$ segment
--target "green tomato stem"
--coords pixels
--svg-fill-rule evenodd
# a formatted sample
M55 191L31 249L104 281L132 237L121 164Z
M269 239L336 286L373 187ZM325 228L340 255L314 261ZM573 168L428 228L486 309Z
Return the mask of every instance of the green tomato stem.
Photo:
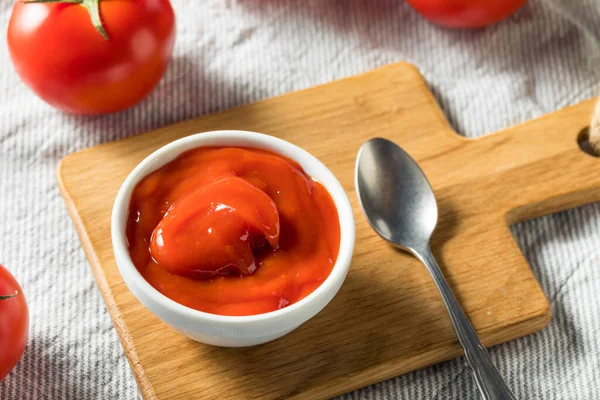
M15 291L15 293L11 295L6 295L0 296L0 300L6 300L14 297L18 295L18 291Z
M103 26L102 21L100 15L100 8L99 6L100 0L83 0L83 5L88 11L90 15L92 22L94 26L102 35L106 40L110 40Z
M85 7L89 14L92 23L98 32L107 40L110 40L104 28L100 14L100 0L27 0L23 3L61 3L80 4Z

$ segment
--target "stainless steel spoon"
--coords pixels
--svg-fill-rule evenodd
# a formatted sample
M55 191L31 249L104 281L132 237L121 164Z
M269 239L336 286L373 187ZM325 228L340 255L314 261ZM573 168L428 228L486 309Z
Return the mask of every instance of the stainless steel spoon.
M474 377L483 399L488 400L516 399L492 363L487 351L480 341L474 329L458 303L446 281L431 251L429 243L437 222L438 213L436 201L428 180L418 165L410 156L394 143L382 138L376 138L365 142L359 151L356 164L355 184L361 206L372 228L383 238L392 244L413 254L427 267L441 295L449 314L467 361L473 372Z

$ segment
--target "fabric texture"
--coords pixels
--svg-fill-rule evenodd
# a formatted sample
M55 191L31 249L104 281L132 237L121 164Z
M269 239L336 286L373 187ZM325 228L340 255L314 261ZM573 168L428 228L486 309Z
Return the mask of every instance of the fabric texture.
M138 399L140 394L55 183L54 171L58 161L71 152L209 113L363 72L391 62L410 61L420 69L456 131L474 138L594 96L600 87L600 3L596 0L531 0L517 13L498 25L478 30L449 30L428 23L401 0L173 0L178 26L173 60L158 88L142 104L119 114L97 117L82 117L63 114L40 101L21 83L12 68L6 45L0 46L0 258L22 284L30 306L31 321L29 342L22 361L0 385L0 399ZM552 303L553 320L545 330L491 349L492 358L520 399L597 399L600 391L600 203L590 205L513 226L513 233ZM343 395L342 399L479 399L465 359L460 358ZM0 24L6 28L14 1L0 1Z

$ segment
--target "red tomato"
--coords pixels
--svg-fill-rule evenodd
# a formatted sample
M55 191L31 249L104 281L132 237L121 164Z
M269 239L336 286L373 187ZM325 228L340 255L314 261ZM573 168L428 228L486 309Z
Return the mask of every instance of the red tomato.
M95 28L87 9L80 4L66 3L44 3L26 4L20 1L15 2L8 28L7 38L11 59L19 76L37 95L50 104L65 111L80 114L101 114L119 111L137 104L156 86L163 74L171 57L175 35L175 17L169 0L100 0L100 15L108 40Z
M12 370L23 354L27 340L29 319L28 309L22 289L10 272L0 264L0 381Z
M509 16L522 6L527 0L406 0L410 5L421 14L428 19L443 26L459 28L474 28L483 27L497 22Z

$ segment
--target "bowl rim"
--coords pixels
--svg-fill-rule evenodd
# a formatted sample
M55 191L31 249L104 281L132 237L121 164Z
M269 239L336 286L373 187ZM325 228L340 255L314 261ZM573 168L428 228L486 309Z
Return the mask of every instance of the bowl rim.
M340 280L344 280L349 269L353 253L355 240L355 224L353 210L347 195L340 182L322 162L302 148L277 137L255 132L239 130L219 130L196 133L173 141L152 152L133 169L122 184L115 199L111 216L111 238L114 256L120 274L127 287L144 306L149 308L147 301L152 301L153 305L160 306L163 310L186 318L236 326L251 323L285 318L316 303L321 297L325 297L331 290L336 290L336 283ZM174 301L154 288L141 274L132 262L127 244L125 233L131 195L136 185L146 176L174 159L186 151L197 148L216 146L266 149L295 160L303 169L317 170L319 177L314 177L314 171L308 175L322 184L329 193L336 207L340 226L340 245L336 261L328 277L312 292L303 299L284 308L260 314L241 316L230 316L210 313L197 310ZM139 297L138 292L146 297L146 302ZM131 284L137 286L133 291ZM153 314L157 311L150 309Z

